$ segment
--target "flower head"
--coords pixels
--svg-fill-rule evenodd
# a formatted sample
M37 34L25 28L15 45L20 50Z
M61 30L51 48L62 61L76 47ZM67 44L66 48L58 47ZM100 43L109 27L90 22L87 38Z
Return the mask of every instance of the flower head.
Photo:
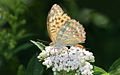
M69 49L66 47L58 48L54 46L46 46L45 50L39 54L38 58L41 60L45 60L42 62L44 63L42 64L47 66L47 68L51 67L53 71L63 71L63 70L67 72L74 71L77 73L74 75L81 75L79 74L86 75L94 75L92 74L93 72L93 67L90 63L90 62L94 62L94 57L92 53L88 51L85 50L85 49L73 46L69 47L71 48Z

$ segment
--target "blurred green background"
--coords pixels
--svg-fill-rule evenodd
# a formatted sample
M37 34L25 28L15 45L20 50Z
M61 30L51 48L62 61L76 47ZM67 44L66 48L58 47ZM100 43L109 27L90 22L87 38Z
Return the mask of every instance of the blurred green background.
M53 4L57 4L61 6L65 12L66 13L72 18L75 19L81 23L85 27L86 35L86 42L82 45L84 45L86 49L94 53L95 58L96 62L94 64L106 70L107 71L114 61L120 57L120 1L118 0L0 0L0 75L29 75L42 75L41 69L43 73L44 70L45 72L43 75L52 75L51 70L46 71L46 67L45 67L40 64L39 65L38 59L33 60L31 59L36 58L40 51L37 47L30 42L30 40L38 40L36 39L44 40L50 42L50 39L47 32L46 25L46 21L48 13ZM31 66L36 66L34 67L31 68ZM37 69L35 68L37 65Z

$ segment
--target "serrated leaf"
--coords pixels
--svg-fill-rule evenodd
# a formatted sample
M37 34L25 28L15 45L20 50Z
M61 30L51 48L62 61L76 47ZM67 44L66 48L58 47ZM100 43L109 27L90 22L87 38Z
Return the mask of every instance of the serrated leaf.
M110 68L109 71L110 74L119 75L120 75L120 58L117 60L116 60Z
M94 66L94 75L103 75L107 74L107 72L101 68L96 66Z
M45 48L45 45L41 44L43 43L37 42L30 40L33 44L35 44L42 52Z
M33 57L29 62L27 68L27 75L42 75L44 70L43 69L42 63L38 61L37 56L36 54L34 57L33 55Z

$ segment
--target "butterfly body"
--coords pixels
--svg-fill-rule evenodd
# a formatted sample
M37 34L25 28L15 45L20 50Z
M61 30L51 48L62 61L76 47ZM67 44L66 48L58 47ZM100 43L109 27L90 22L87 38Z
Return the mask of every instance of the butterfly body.
M66 14L64 12L60 6L56 4L54 4L50 11L48 15L47 22L47 27L49 35L52 41L52 43L50 45L66 46L74 45L80 43L84 43L86 37L85 36L86 33L85 32L83 27L80 23L73 19L72 19Z

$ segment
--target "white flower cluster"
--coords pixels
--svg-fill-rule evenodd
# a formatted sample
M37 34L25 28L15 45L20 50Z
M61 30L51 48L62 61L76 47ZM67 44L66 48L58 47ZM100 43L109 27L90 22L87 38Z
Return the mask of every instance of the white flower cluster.
M41 52L38 57L40 60L44 60L43 65L46 65L48 69L49 68L51 67L53 71L63 71L63 70L67 72L74 71L76 71L75 75L94 75L92 74L93 72L93 67L90 63L90 62L94 62L94 57L92 53L88 51L85 50L85 49L77 47L72 46L72 48L71 46L69 50L67 47L59 48L58 48L54 46L47 46L44 51Z

